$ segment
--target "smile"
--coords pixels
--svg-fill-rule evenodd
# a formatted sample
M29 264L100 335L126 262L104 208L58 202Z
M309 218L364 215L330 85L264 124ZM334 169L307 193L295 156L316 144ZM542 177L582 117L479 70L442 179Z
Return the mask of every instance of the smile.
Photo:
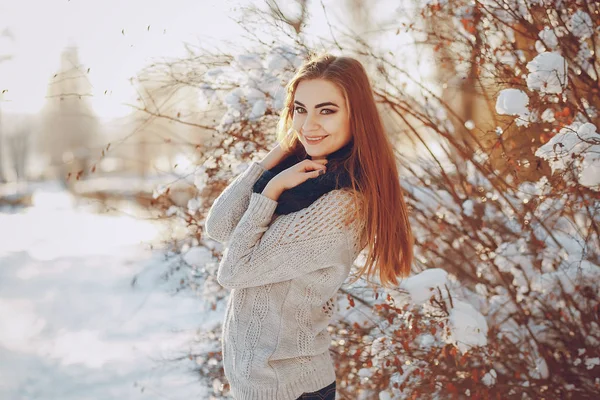
M310 144L317 144L324 140L324 139L329 136L327 134L326 136L322 136L316 139L311 139L305 136L306 141Z

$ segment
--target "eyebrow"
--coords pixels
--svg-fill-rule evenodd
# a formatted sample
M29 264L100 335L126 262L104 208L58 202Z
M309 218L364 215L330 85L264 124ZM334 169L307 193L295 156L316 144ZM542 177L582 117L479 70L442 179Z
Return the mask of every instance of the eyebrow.
M314 108L318 108L326 106L334 106L339 108L340 107L336 104L332 102L326 102L322 103L316 104ZM296 100L294 102L303 107L307 107L304 104Z

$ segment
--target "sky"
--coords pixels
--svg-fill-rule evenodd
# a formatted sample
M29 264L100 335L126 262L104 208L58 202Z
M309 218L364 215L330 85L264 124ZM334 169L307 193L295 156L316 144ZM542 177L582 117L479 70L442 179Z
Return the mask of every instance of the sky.
M214 45L223 39L238 43L245 32L233 19L240 4L252 3L264 6L265 0L4 0L0 0L0 94L0 111L7 113L36 113L43 107L49 78L58 72L60 53L68 46L78 46L79 58L83 66L90 69L89 80L93 87L91 104L98 116L105 122L128 114L132 110L125 103L134 103L137 96L129 79L157 58L185 56L183 42L208 44ZM312 36L330 37L327 19L334 24L341 19L347 25L343 10L344 0L324 0L328 16L324 15L320 2L309 2L310 24L303 30ZM396 0L381 0L373 4L372 13L385 19L399 6ZM391 51L407 40L412 41L407 35L398 35L392 32L380 38ZM423 66L407 63L417 70ZM2 61L8 55L12 59Z
M229 0L95 0L0 0L0 35L7 27L13 36L0 36L0 59L11 55L11 60L0 62L0 92L5 90L1 105L2 111L10 113L35 113L42 108L46 94L48 79L57 72L61 52L66 46L75 45L79 48L80 62L90 69L89 78L93 86L94 96L91 101L96 113L104 120L126 115L131 109L121 103L132 102L135 93L129 82L129 78L142 68L151 63L152 58L184 55L183 42L197 43L201 40L230 39L241 33L241 29L228 16L239 1Z

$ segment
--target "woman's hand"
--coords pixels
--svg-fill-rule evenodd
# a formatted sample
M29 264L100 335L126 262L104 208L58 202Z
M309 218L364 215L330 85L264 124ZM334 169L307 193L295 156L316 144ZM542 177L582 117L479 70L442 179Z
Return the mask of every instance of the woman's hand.
M325 173L326 169L327 160L316 160L306 159L298 163L281 172L271 179L263 191L262 194L276 201L277 201L282 192L292 188L304 182L309 179L318 177L320 174Z

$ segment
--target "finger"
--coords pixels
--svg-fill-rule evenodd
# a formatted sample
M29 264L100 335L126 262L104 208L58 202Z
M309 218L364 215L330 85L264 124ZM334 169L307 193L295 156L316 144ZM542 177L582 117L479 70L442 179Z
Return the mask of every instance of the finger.
M314 168L316 169L311 168L304 170L299 171L304 173L309 177L313 177L318 176L321 174L327 173L326 172L326 168L323 167L319 168Z
M308 171L316 169L325 168L326 168L325 164L327 164L327 161L323 162L323 160L316 160L304 159L300 164L303 171Z
M321 165L321 166L315 168L311 165L308 166L300 168L299 172L301 172L305 174L307 178L307 179L316 177L326 172L326 167Z
M327 169L326 166L322 165L318 165L316 166L310 166L304 171L307 172L316 172L317 174L320 173L325 173Z
M326 171L323 169L318 169L311 172L310 172L312 175L312 177L317 177L325 173Z

